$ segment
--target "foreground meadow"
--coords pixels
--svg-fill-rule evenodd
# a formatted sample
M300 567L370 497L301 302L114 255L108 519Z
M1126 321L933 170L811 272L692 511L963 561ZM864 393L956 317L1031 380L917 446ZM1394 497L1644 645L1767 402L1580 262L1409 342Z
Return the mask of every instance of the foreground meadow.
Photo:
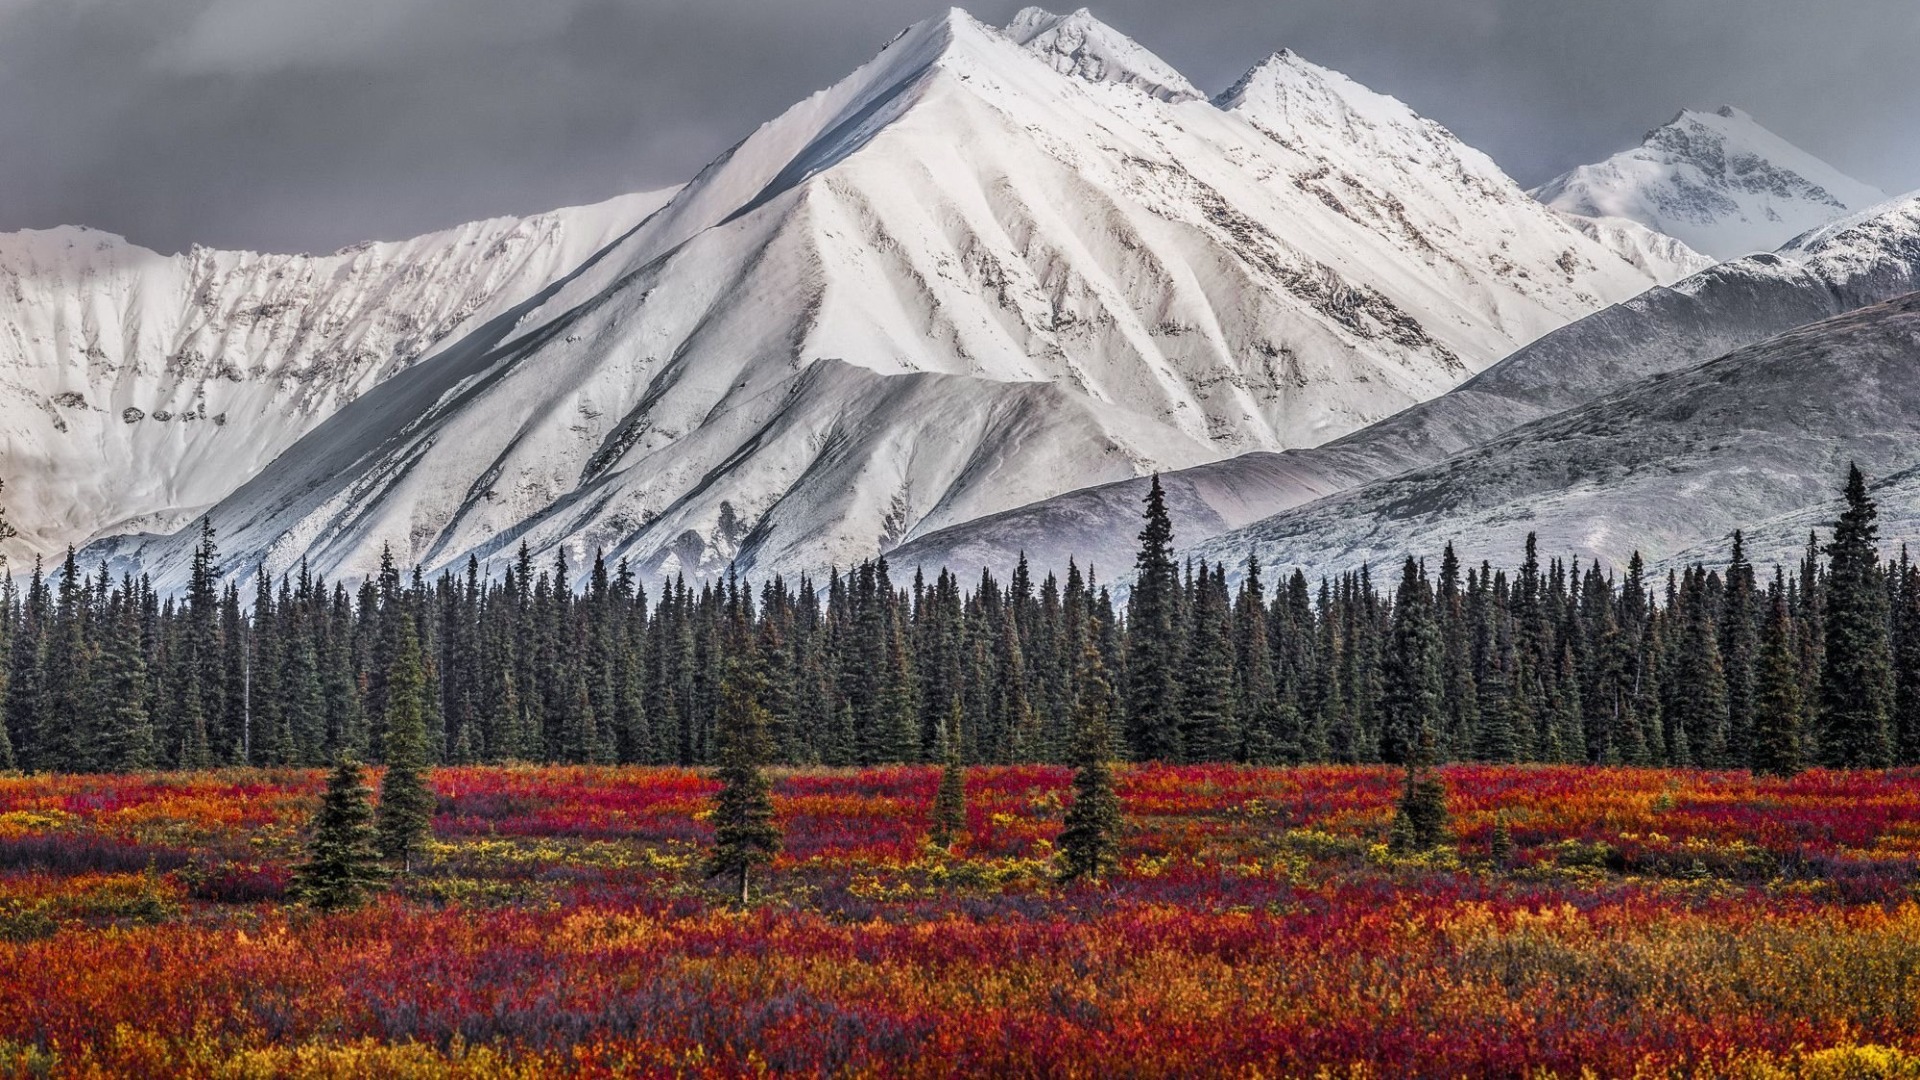
M117 777L0 777L0 1073L36 1075L835 1075L1260 1076L1920 1076L1920 781L1905 773L1811 773L1787 782L1711 773L1540 767L1446 768L1456 844L1410 859L1384 845L1400 775L1384 768L1133 768L1120 775L1128 822L1122 871L1101 884L1056 885L1051 854L1069 778L1062 768L972 769L968 783L970 839L944 853L924 841L937 769L786 772L775 783L786 843L765 896L743 910L700 881L712 781L692 771L612 768L440 769L434 842L424 863L373 906L322 916L284 898L321 774L247 771Z

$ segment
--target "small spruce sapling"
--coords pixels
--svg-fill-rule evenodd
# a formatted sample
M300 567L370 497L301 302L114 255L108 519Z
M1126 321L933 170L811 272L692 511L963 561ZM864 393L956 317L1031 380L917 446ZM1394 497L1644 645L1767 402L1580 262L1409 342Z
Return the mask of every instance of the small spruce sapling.
M1408 761L1405 785L1392 828L1391 845L1397 852L1431 851L1447 840L1449 819L1445 785L1431 766L1434 740L1430 729L1422 728L1418 736L1415 751Z
M959 749L959 727L962 715L960 704L956 697L944 735L944 753L943 766L932 809L931 842L941 848L950 848L957 841L964 841L967 837L967 820L964 767L961 763Z
M293 893L317 910L330 911L354 908L365 902L370 892L384 884L388 877L375 842L372 810L359 763L343 757L332 771L316 820L307 861L295 869Z
M1497 818L1491 834L1489 845L1489 854L1491 861L1496 868L1504 870L1511 867L1516 853L1516 847L1511 828L1506 816L1502 814Z

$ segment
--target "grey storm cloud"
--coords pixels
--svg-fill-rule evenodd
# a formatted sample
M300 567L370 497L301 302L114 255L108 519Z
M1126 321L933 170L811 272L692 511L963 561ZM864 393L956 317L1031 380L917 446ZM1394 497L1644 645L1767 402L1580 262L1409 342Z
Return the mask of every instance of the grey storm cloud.
M947 5L915 0L0 0L0 229L87 223L168 251L194 244L325 251L362 239L407 235L483 216L529 212L680 182L761 122L863 62L902 27ZM1920 186L1920 82L1910 74L1920 47L1920 4L1908 0L1243 0L1105 0L1094 12L1154 49L1203 87L1220 90L1267 53L1284 46L1404 100L1490 154L1526 184L1626 147L1681 108L1739 104L1775 130L1861 179L1895 192ZM1018 3L977 4L977 17L1004 22Z

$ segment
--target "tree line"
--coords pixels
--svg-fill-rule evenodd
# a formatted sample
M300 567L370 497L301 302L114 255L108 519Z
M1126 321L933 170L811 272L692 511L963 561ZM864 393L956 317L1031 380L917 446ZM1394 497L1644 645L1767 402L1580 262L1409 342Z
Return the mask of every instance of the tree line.
M1368 568L1311 582L1299 569L1270 580L1265 567L1180 562L1158 480L1147 497L1133 584L1123 604L1078 565L1035 582L1023 558L1004 581L989 573L967 584L947 572L900 581L883 558L810 580L663 582L651 593L625 563L590 562L582 589L564 553L536 566L524 547L504 573L403 574L391 561L354 589L305 571L256 575L249 599L223 578L216 535L204 524L184 594L165 596L144 579L64 563L0 585L0 767L57 772L385 761L401 753L428 765L510 760L705 765L727 760L726 716L750 708L764 721L767 760L797 764L1064 762L1086 753L1075 717L1091 679L1108 688L1114 756L1178 762L1579 762L1795 770L1808 763L1854 768L1920 763L1920 565L1879 552L1873 503L1857 468L1847 478L1845 508L1826 543L1812 536L1800 566L1759 576L1735 533L1727 562L1650 578L1637 554L1624 572L1539 556L1530 536L1517 569L1463 566L1450 547L1433 564L1408 558L1384 586Z

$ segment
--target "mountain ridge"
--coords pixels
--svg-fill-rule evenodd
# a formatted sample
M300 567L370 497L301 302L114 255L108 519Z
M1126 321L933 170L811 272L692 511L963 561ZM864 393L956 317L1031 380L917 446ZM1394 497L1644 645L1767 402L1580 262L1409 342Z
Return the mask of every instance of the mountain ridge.
M606 550L648 572L791 571L853 561L921 533L1074 487L1264 448L1318 444L1441 391L1522 343L1684 269L1652 270L1644 249L1625 253L1540 206L1496 170L1462 183L1459 164L1477 156L1402 105L1317 69L1292 72L1302 90L1324 83L1351 138L1283 144L1239 110L1161 97L1112 69L1058 68L1092 39L1111 55L1124 37L1080 14L1058 19L1082 37L1030 47L957 11L917 25L841 82L800 102L722 155L638 228L516 313L505 333L455 345L377 387L304 437L212 510L237 565L283 569L304 553L331 576L364 576L386 548L433 569L524 540L537 552ZM99 548L178 574L185 533L128 537ZM1083 434L1075 450L1039 437L1038 409ZM944 403L914 389L939 375ZM869 374L807 372L828 361ZM899 392L878 389L874 378L912 383ZM1424 145L1413 157L1380 148Z

